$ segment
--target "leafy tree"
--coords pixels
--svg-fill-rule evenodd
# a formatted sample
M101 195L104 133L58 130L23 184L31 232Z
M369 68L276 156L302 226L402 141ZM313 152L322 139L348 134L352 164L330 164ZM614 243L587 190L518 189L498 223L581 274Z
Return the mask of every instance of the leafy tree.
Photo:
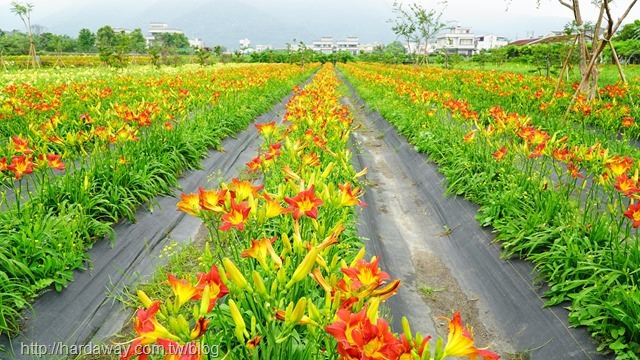
M88 52L92 50L96 43L96 35L86 28L80 30L77 40L78 50L85 52Z
M196 48L196 54L198 61L198 62L201 66L205 66L207 62L211 55L211 53L210 49L206 48Z
M31 30L30 16L33 9L33 4L29 3L22 4L15 1L11 2L11 12L12 12L19 16L25 26L27 33L29 41L29 51L30 59L29 64L32 64L34 69L39 65L38 63L36 50Z
M626 24L623 27L613 39L615 41L623 41L635 39L635 40L640 39L640 20L635 19L633 23Z
M139 54L145 53L147 44L146 40L140 28L137 28L129 34L130 46L131 49L134 53Z
M101 61L108 65L112 64L111 63L111 58L115 52L116 38L116 33L111 27L107 25L99 29L96 34L96 46L97 46Z
M408 49L412 48L410 43L414 43L417 51L422 43L425 44L422 60L428 62L428 43L445 27L445 23L441 21L442 14L442 10L428 9L417 3L410 3L407 9L403 7L404 4L396 0L393 2L393 11L396 15L395 19L388 20L394 24L392 29L397 36L405 39ZM414 61L417 62L418 58L414 56ZM446 1L440 4L446 5Z
M158 40L164 46L168 48L173 50L184 49L189 49L189 42L187 37L182 33L163 33L159 35Z
M220 57L222 53L226 52L226 48L225 47L220 45L215 45L213 49L213 53L218 57Z

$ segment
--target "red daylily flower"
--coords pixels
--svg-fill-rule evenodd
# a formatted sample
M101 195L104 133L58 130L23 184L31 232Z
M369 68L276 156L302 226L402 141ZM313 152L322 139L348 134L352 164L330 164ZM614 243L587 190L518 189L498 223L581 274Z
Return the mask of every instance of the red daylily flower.
M23 155L20 156L13 156L11 163L7 168L8 170L13 172L16 180L20 180L23 175L27 175L33 173L33 163L30 157Z
M345 268L341 268L341 271L352 280L351 289L356 290L362 287L369 287L376 288L386 280L390 279L389 275L378 267L379 257L373 257L370 263L368 263L363 259L358 260L355 267Z
M14 151L18 153L25 154L25 155L32 154L32 150L30 148L29 150L28 142L24 139L18 136L13 136L10 141Z
M508 151L507 150L504 146L494 153L492 155L495 159L495 160L499 162L500 161L505 157Z
M244 230L244 223L248 217L251 209L248 205L247 201L244 201L239 204L233 199L231 199L231 207L230 212L223 214L221 218L222 219L222 223L219 228L220 230L227 231L233 227L237 228L240 232Z
M633 179L628 177L626 173L616 178L615 188L626 196L630 196L636 193L640 192L640 190L637 186L637 181L633 180Z
M629 219L633 221L633 227L636 228L640 226L640 202L637 203L629 205L627 211L624 212L624 216L628 217Z
M314 191L314 184L309 189L299 192L295 197L291 198L285 197L284 199L294 210L293 216L296 221L303 215L316 219L318 214L318 209L317 207L323 204L322 200L316 197Z
M404 350L404 346L400 340L396 338L390 330L387 322L383 319L378 319L374 325L366 315L366 308L353 315L349 310L343 309L339 309L337 313L338 320L324 329L338 341L338 353L343 356L343 359L397 359Z
M572 178L584 178L584 175L580 174L579 169L574 165L572 161L570 161L567 165L567 169L569 173L570 173Z
M48 162L48 166L51 168L58 170L64 170L65 168L65 164L61 161L61 157L60 155L52 154L47 154L46 157Z
M633 126L634 122L634 118L630 117L624 117L621 123L622 127L626 127L627 128Z
M220 299L229 293L229 290L223 282L218 271L217 267L214 265L208 273L198 273L197 275L198 281L196 287L198 289L198 293L193 297L194 300L198 300L202 298L205 287L208 286L209 288L209 302L210 300L208 311L212 310L217 300Z

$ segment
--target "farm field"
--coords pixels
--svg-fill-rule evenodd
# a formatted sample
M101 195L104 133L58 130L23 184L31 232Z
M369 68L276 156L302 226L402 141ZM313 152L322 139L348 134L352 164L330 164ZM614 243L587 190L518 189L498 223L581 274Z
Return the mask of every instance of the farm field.
M132 66L117 73L101 69L41 70L35 79L27 72L0 77L0 131L4 140L0 161L3 178L2 246L0 250L1 343L16 358L18 345L5 334L44 343L59 341L76 344L98 341L110 344L116 331L97 322L130 321L132 315L115 304L103 308L107 295L134 306L133 326L115 358L206 358L204 350L216 349L216 358L260 359L419 358L480 357L486 359L548 358L563 351L567 359L637 358L639 348L638 231L640 225L637 106L638 80L603 87L597 101L573 100L571 83L555 89L554 80L509 72L359 63L342 64L192 66L159 70ZM73 330L73 320L56 322L61 332L38 340L38 315L94 295L96 303L76 316L84 325ZM163 270L159 254L176 251L168 233L183 226L203 244L188 264ZM104 278L120 273L114 284L92 283L90 278L117 263ZM137 286L155 268L157 273L151 285ZM138 267L139 257L154 258Z

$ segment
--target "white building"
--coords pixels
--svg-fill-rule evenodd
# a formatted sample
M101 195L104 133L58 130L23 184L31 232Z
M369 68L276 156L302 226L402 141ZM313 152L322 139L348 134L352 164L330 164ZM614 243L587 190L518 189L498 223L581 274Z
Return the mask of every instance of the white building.
M359 44L358 46L358 50L359 52L368 53L372 53L376 48L380 47L384 48L384 44L377 42L373 42L375 43L363 44Z
M241 49L246 49L250 47L251 42L248 38L244 38L244 39L239 40L239 44Z
M335 47L336 51L347 51L353 54L354 55L358 55L358 51L359 41L358 37L354 36L349 36L345 39L336 41Z
M263 44L259 44L255 46L255 51L257 52L261 52L269 50L273 50L273 48L271 44L261 45Z
M204 48L205 46L203 39L195 38L193 39L189 39L189 45L192 47L200 48Z
M322 39L313 41L312 46L312 50L320 52L326 54L330 54L334 52L334 46L333 37L328 36L326 37L322 37L320 38Z
M438 35L435 48L439 50L443 49L450 53L455 53L466 56L473 55L475 48L475 37L470 28L466 27L454 26L449 28L448 27L449 32Z
M498 36L494 35L484 35L480 36L475 36L475 51L487 50L505 46L509 43L509 40L505 37Z

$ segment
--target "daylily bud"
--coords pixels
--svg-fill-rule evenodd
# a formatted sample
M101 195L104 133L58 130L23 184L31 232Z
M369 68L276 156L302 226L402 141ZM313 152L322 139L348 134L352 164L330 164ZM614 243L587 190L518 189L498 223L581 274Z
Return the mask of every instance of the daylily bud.
M235 302L231 298L228 303L233 321L236 326L235 330L235 334L238 339L242 342L244 341L244 333L246 333L246 325L238 308Z
M201 301L199 312L200 315L203 316L208 312L209 308L210 298L209 300L210 290L210 286L206 285L203 291Z
M406 339L413 345L413 337L408 319L404 316L403 315L401 322L403 331Z
M266 296L268 295L266 288L262 279L260 275L255 269L252 273L252 279L258 293L259 293Z
M307 254L303 260L294 272L292 276L290 281L287 283L286 288L289 289L293 284L302 280L308 275L316 261L318 253L318 248L313 247Z
M248 284L245 278L240 271L232 261L228 258L224 258L223 263L224 267L229 274L229 276L232 282L241 289L243 290L247 288Z
M143 306L148 309L149 307L152 303L151 299L147 296L145 292L141 290L138 290L137 293L138 297L140 300Z
M352 267L356 266L357 262L362 259L364 258L365 254L366 251L364 247L362 247L355 257L350 265L350 267Z
M367 309L366 314L369 319L372 323L376 323L376 322L378 318L378 311L380 302L380 298L372 298L370 301L369 307Z
M333 163L335 162L330 162L327 166L323 172L321 176L322 179L325 179L330 175L333 168L335 164Z
M301 297L298 301L295 307L292 311L287 321L289 326L290 325L295 325L301 320L305 313L306 307L307 302L305 297ZM289 313L286 314L289 315Z
M284 249L281 255L283 256L287 254L292 252L292 247L291 243L287 234L286 233L281 235L283 236L281 237L283 244Z

